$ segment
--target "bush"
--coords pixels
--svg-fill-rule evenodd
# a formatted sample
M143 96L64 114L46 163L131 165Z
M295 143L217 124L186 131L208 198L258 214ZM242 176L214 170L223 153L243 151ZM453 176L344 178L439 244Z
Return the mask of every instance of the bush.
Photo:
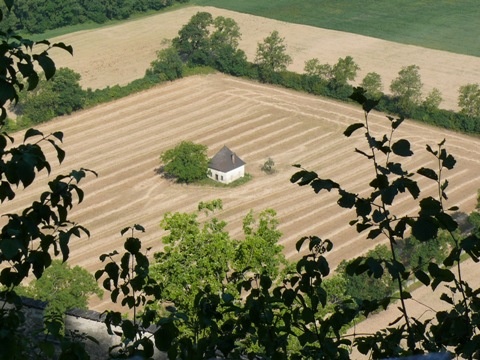
M152 62L149 69L147 69L146 74L147 77L154 76L158 76L160 81L172 81L179 78L183 77L183 70L184 66L182 61L178 53L175 48L171 47L164 49L157 52L157 59Z
M273 174L276 172L274 160L270 157L269 157L261 167L261 170L267 174Z
M13 109L17 114L25 117L33 123L41 123L49 120L55 117L71 113L84 107L86 96L79 83L80 75L72 70L67 68L61 68L56 71L55 76L48 82L43 78L39 83L38 88L34 91L21 93L20 97L21 105Z

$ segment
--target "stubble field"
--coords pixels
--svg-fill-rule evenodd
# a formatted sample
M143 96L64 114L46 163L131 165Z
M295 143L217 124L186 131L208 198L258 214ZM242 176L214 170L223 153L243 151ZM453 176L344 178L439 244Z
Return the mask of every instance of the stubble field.
M356 233L348 224L355 214L337 206L334 194L315 195L312 190L291 184L288 179L296 170L290 165L297 163L339 182L352 192L363 192L374 171L353 150L364 145L362 135L349 140L341 134L348 124L360 121L364 116L358 107L220 75L211 75L184 79L42 125L40 129L46 132L60 130L65 133L66 161L50 176L83 167L98 171L98 179L91 176L80 184L86 193L86 200L72 211L73 218L91 231L91 236L72 243L71 262L93 271L100 267L99 254L121 249L120 229L137 223L147 228L141 236L144 247L152 247L150 254L161 249L159 222L166 211L194 211L198 202L219 198L224 201L224 210L218 215L227 221L233 237L241 237L241 219L251 208L257 213L266 208L277 210L285 253L289 259L296 259L295 243L301 236L314 235L333 240L334 250L327 257L333 268L342 260L356 256L377 244ZM387 87L403 65L418 64L427 91L437 86L444 95L446 108L455 108L458 86L480 80L480 58L472 57L402 45L366 37L287 23L211 8L192 7L98 30L81 32L55 39L74 45L74 57L55 51L54 58L59 66L68 66L81 74L83 87L100 88L117 84L125 84L142 76L159 49L166 45L161 40L173 38L179 29L197 11L208 11L213 14L234 17L240 25L243 36L240 46L253 59L257 43L275 29L285 36L288 49L294 60L290 70L302 71L305 60L315 57L332 64L340 57L352 55L362 68L358 80L371 70L380 73ZM231 189L178 185L161 178L156 171L161 153L182 140L190 140L208 145L210 157L225 144L247 162L247 171L254 179L241 187ZM480 181L480 140L407 121L399 132L398 137L407 137L412 141L416 157L405 162L412 171L424 166L434 167L435 163L425 150L425 143L433 146L445 138L447 147L459 161L455 170L447 174L450 182L448 206L458 205L465 212L472 211ZM43 174L33 187L21 193L14 202L4 207L4 213L18 211L35 199L46 187L47 177ZM259 168L269 156L274 159L278 172L270 177L262 173ZM376 131L387 132L385 115L375 114L371 116ZM412 213L412 202L403 196L396 207L399 214ZM419 178L425 197L435 191L432 183ZM94 309L101 310L110 305L108 299L91 303ZM48 149L51 159L55 155Z
M360 135L347 139L341 133L351 123L361 121L363 114L357 107L221 75L191 77L163 85L148 91L44 124L39 128L45 132L61 130L65 133L64 149L68 152L65 162L55 169L55 173L83 167L98 171L98 178L90 177L81 184L86 193L86 200L72 211L73 218L91 231L91 238L72 242L70 262L94 271L100 267L99 255L122 247L123 240L118 233L123 227L141 223L147 230L141 237L144 247L152 247L152 253L161 249L162 232L158 224L167 211L194 211L198 202L221 198L225 209L218 215L228 222L232 237L241 237L241 219L251 209L257 212L270 207L277 211L283 236L281 242L289 259L297 258L295 243L301 236L314 235L333 240L334 248L328 259L333 267L341 261L358 255L377 244L366 240L347 225L355 214L336 206L336 196L327 193L315 195L311 189L302 188L288 182L295 169L290 165L297 163L339 182L349 191L362 193L374 173L361 156L353 154L355 147L364 148L364 137ZM210 157L225 144L246 162L246 171L253 175L253 180L238 188L215 188L174 184L158 175L159 154L182 140L189 140L207 145ZM412 144L416 157L406 162L412 171L423 166L435 167L435 163L425 150L425 143L434 146L446 137L448 150L456 156L459 165L448 176L451 185L449 205L459 205L464 212L473 208L480 179L480 140L413 123L408 121L400 130L398 136L407 136ZM46 179L41 179L5 208L4 212L16 212L34 199L46 185ZM384 115L375 113L371 117L373 128L380 133L388 132L388 124ZM270 155L276 163L278 174L268 176L260 172L260 166ZM411 213L411 202L405 197L399 201L397 210L400 214ZM419 180L427 195L434 192L434 186L424 179ZM105 304L97 303L94 308L101 309ZM46 148L52 159L54 155L52 149Z

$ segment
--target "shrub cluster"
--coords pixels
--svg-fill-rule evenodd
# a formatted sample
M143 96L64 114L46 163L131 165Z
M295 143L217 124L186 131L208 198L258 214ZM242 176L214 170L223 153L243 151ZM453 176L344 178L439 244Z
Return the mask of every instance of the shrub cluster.
M291 62L291 58L285 53L286 47L276 31L259 43L255 61L251 62L247 60L244 52L237 47L240 34L238 26L233 19L226 19L222 17L214 18L209 13L199 12L179 31L179 36L174 39L172 45L187 66L208 66L224 73L272 84L295 90L345 101L351 101L348 97L352 94L353 86L348 82L354 80L359 67L350 56L338 59L336 65L320 64L319 59L311 59L305 63L305 73L301 74L286 70L286 66ZM437 108L441 101L441 95L436 88L422 102L420 76L416 64L400 69L399 76L391 85L393 95L384 94L381 90L382 86L380 76L375 73L367 74L362 83L369 97L379 100L377 110L392 114L396 114L433 125L466 133L476 134L480 133L480 119L477 115L480 107L480 101L470 101L468 106L476 111L466 111L456 112ZM461 87L459 99L468 95L463 93L469 90L473 94L468 98L480 99L477 85L471 83L471 87ZM164 69L162 73L166 74L168 69ZM164 61L164 65L168 65L168 61Z
M306 62L304 74L286 70L286 65L291 61L290 57L282 57L286 47L276 31L263 40L268 46L259 47L255 62L248 61L244 52L237 47L241 35L237 24L233 19L221 17L213 18L210 13L198 12L179 32L179 36L173 39L171 47L158 51L157 57L146 71L145 76L124 86L117 85L102 89L82 91L78 85L79 75L68 74L67 81L63 81L62 88L53 98L45 81L41 82L37 91L24 99L22 108L15 111L25 117L18 120L11 128L28 126L31 122L28 109L34 109L36 123L47 121L58 115L68 114L72 111L125 97L133 93L145 90L166 81L172 81L187 75L208 72L214 69L223 73L276 85L295 90L345 101L352 101L349 97L354 87L348 82L355 79L359 67L350 56L338 59L336 65L322 64L316 58ZM366 95L378 101L377 110L391 114L397 114L435 126L471 134L480 134L480 119L475 111L480 105L480 97L476 85L461 87L459 99L468 95L471 100L468 106L469 111L456 112L438 108L442 97L436 89L421 102L421 84L417 66L412 65L401 70L398 77L391 86L397 91L392 95L384 94L381 90L382 86L380 76L375 73L369 73L363 80L361 85L366 91ZM415 96L407 92L401 96L402 86L406 88L403 77L413 76L413 83L418 83Z

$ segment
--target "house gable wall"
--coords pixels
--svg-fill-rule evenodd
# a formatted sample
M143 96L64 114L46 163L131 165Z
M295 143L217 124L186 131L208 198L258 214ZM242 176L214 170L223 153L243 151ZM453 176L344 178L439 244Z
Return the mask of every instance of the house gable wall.
M241 166L228 172L223 172L213 169L210 168L208 174L209 178L210 178L216 181L226 184L228 184L244 176L245 168L245 166Z

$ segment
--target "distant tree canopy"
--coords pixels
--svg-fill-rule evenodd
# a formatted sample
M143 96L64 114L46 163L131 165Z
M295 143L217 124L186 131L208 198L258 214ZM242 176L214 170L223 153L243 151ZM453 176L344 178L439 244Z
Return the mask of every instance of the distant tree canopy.
M172 41L172 45L187 66L209 66L223 73L258 80L292 89L346 101L350 101L349 97L353 90L352 82L355 80L359 67L351 56L339 58L336 64L321 63L317 57L306 61L303 74L287 71L287 67L292 61L282 37L275 31L258 43L256 56L253 62L248 61L244 52L237 47L241 36L239 27L233 19L221 17L215 18L207 12L199 12L193 16ZM459 113L438 108L443 100L440 91L435 88L423 98L422 85L418 65L410 65L401 69L390 85L392 95L383 93L383 87L380 75L374 72L368 73L361 83L367 97L378 101L378 110L392 114L398 114L438 126L468 133L480 133L480 93L474 83L460 89L459 106L463 110ZM162 66L169 64L162 61Z
M331 80L332 76L332 66L328 64L321 64L318 58L313 58L305 62L304 71L307 76L312 77L317 79L315 80L321 80L327 82Z
M213 23L213 18L211 14L206 12L199 12L192 16L192 17L188 23L181 28L178 34L178 37L174 38L172 42L173 46L177 49L178 53L184 62L205 65L207 64L210 51L210 42L209 38L210 34L210 28Z
M157 52L157 57L151 64L150 68L146 72L146 76L158 76L160 81L172 81L179 78L183 77L183 63L181 58L178 53L174 47L168 47L168 48L161 50Z
M469 117L480 117L480 84L467 84L460 87L459 91L458 104L461 109L461 112Z
M320 95L330 96L341 99L347 99L352 92L353 88L348 82L355 80L357 72L360 68L351 56L347 56L344 58L339 58L336 64L332 65L326 63L324 64L320 63L319 58L314 58L306 61L304 68L304 77L305 79L303 88L311 88L310 92L316 93Z
M15 107L14 110L17 114L27 117L33 123L40 123L51 119L56 116L66 115L83 108L85 101L85 93L82 89L79 83L80 75L69 68L59 68L50 82L43 79L40 80L38 86L34 91L24 92L20 94L21 99L20 106Z
M391 82L390 89L397 100L399 111L403 114L408 115L412 113L412 109L420 104L421 100L423 84L419 72L419 67L416 65L411 65L402 68L399 72L397 77Z
M361 82L361 86L366 92L366 96L376 100L380 99L383 94L383 87L380 74L373 72L368 72Z
M211 66L225 73L238 76L246 73L248 67L248 63L244 51L237 48L241 37L239 26L233 19L221 16L214 18L210 13L204 12L199 12L191 17L189 22L180 29L177 36L172 41L173 47L177 50L178 54L185 63L192 66L198 65L205 66Z
M16 0L12 10L8 15L6 21L2 23L2 30L6 30L9 26L15 30L22 30L31 33L41 33L47 30L55 29L60 27L79 24L89 22L102 23L109 20L129 18L133 14L153 10L158 10L172 5L176 2L186 2L189 0L138 0L134 1L128 0L64 0L60 1L56 0ZM3 4L2 10L7 9Z
M439 89L437 88L433 88L431 92L429 93L428 94L423 102L423 106L425 107L427 111L432 112L433 112L439 109L439 106L443 100L442 95Z
M361 69L351 56L347 56L344 58L339 58L337 63L333 66L332 71L333 78L336 85L336 87L344 86L348 84L348 81L352 81L356 79L357 71Z
M280 37L278 31L274 30L270 35L264 38L263 42L258 43L256 53L255 62L259 67L260 71L265 79L266 81L270 75L274 72L286 70L288 65L291 64L292 60L291 56L286 53L286 46L284 43L284 38Z
M194 143L190 141L183 141L173 148L166 151L159 157L164 165L163 169L165 174L175 177L178 182L191 183L206 178L209 160L207 154L207 147L204 145Z

